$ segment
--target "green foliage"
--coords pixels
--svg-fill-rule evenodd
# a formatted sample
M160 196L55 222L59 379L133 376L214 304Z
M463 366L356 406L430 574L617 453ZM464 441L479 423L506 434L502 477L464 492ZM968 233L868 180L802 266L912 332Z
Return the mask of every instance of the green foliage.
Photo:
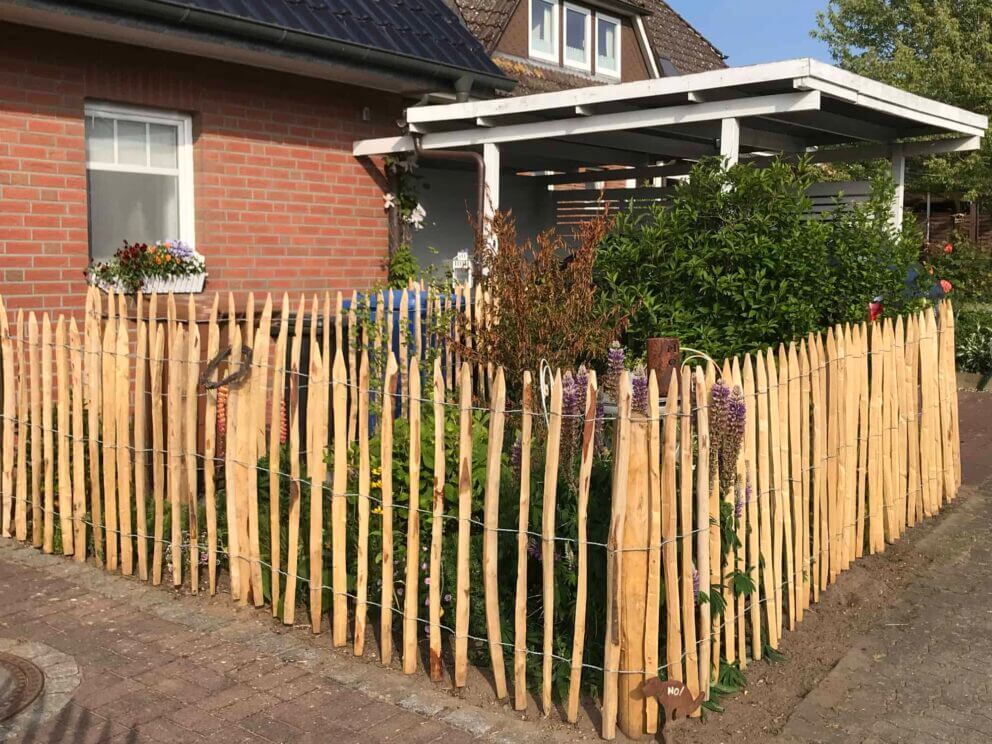
M724 697L738 693L746 687L746 679L737 662L729 664L721 658L719 672L716 681L710 685L710 698L702 704L702 708L707 711L718 712L724 712L720 702Z
M420 274L420 268L413 254L409 243L402 243L389 259L387 270L388 278L388 286L396 288L405 288L410 280L414 279Z
M844 68L918 94L981 113L992 114L992 78L988 73L992 57L992 6L985 0L831 0L818 17L818 27L812 34L826 42L834 59ZM947 155L930 158L910 171L911 183L918 189L960 194L969 199L992 193L992 141L985 139L981 151L960 155Z
M981 374L987 378L992 376L992 305L983 306L965 306L957 311L955 321L956 355L958 368L963 371Z
M647 213L622 213L598 251L595 276L604 304L635 309L628 328L627 344L639 353L650 336L679 336L683 344L720 358L797 337L832 323L863 320L872 297L883 294L888 309L897 309L904 301L903 283L907 267L915 260L916 236L909 230L893 231L889 224L891 185L880 182L868 203L834 213L832 221L810 218L811 204L804 191L819 179L819 172L804 162L795 167L779 161L764 169L741 164L725 171L718 160L708 160L695 167L687 181L677 187L671 203Z

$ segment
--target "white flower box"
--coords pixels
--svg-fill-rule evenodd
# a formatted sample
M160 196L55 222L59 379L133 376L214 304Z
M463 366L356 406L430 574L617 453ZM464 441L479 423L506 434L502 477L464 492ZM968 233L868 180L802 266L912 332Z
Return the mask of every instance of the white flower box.
M145 280L142 290L145 294L157 293L162 294L174 293L178 294L201 293L204 287L207 272L197 274L164 278L150 278Z
M191 294L203 293L207 272L202 273L185 276L179 276L163 278L153 277L145 280L141 290L143 294L150 294L154 293L161 294ZM106 291L112 290L117 293L123 293L123 287L118 283L96 282L97 286Z

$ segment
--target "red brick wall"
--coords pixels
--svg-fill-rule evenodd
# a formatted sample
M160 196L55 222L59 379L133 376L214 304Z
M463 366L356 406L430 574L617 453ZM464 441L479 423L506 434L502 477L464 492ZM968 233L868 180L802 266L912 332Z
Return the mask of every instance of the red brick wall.
M350 86L0 23L0 292L9 306L55 311L80 309L85 288L83 275L88 259L83 103L90 100L156 107L192 114L194 141L196 247L206 256L209 275L207 291L310 291L362 288L382 278L387 246L387 224L380 187L364 165L350 155L354 139L392 134L403 103L396 97ZM372 109L372 124L361 122L361 112L366 105Z

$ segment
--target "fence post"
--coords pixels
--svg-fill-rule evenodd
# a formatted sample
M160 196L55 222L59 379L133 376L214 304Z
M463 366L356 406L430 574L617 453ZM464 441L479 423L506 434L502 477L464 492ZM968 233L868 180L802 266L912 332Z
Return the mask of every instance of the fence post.
M646 638L649 554L648 546L660 543L660 535L652 534L651 503L652 498L660 500L660 494L651 492L651 460L660 460L660 452L649 452L650 421L642 415L636 415L631 419L629 461L626 476L627 503L621 545L620 595L622 599L622 608L619 614L620 657L618 687L618 725L624 735L632 739L641 739L648 732L647 717L648 704L642 691L644 681L653 673L633 673L646 668L645 642Z

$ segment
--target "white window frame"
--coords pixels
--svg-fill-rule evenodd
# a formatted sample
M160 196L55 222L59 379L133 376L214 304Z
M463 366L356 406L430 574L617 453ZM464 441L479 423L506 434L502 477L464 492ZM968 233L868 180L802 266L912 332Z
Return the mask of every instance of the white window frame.
M559 27L561 11L559 0L545 0L545 3L552 5L551 41L550 39L551 53L535 48L534 44L533 23L533 8L534 0L528 0L528 52L530 57L560 65L561 45Z
M594 49L594 41L592 37L592 9L566 2L562 16L561 51L563 65L568 68L580 70L591 74ZM586 42L586 59L584 63L578 63L568 59L567 28L567 15L570 10L581 14L585 16L584 31Z
M115 119L115 157L117 148L116 121L123 120L152 124L163 124L177 127L177 168L171 168L120 164L91 161L86 152L86 170L177 176L177 184L179 215L179 234L171 237L185 242L195 248L195 230L192 121L190 115L184 113L117 104L87 102L84 107L84 116L110 118Z
M621 79L622 43L622 24L620 19L610 15L597 12L595 20L595 46L596 64L595 71L597 75L601 75L616 79ZM599 25L601 21L605 21L614 24L616 29L615 49L616 55L616 69L601 68L599 62Z

